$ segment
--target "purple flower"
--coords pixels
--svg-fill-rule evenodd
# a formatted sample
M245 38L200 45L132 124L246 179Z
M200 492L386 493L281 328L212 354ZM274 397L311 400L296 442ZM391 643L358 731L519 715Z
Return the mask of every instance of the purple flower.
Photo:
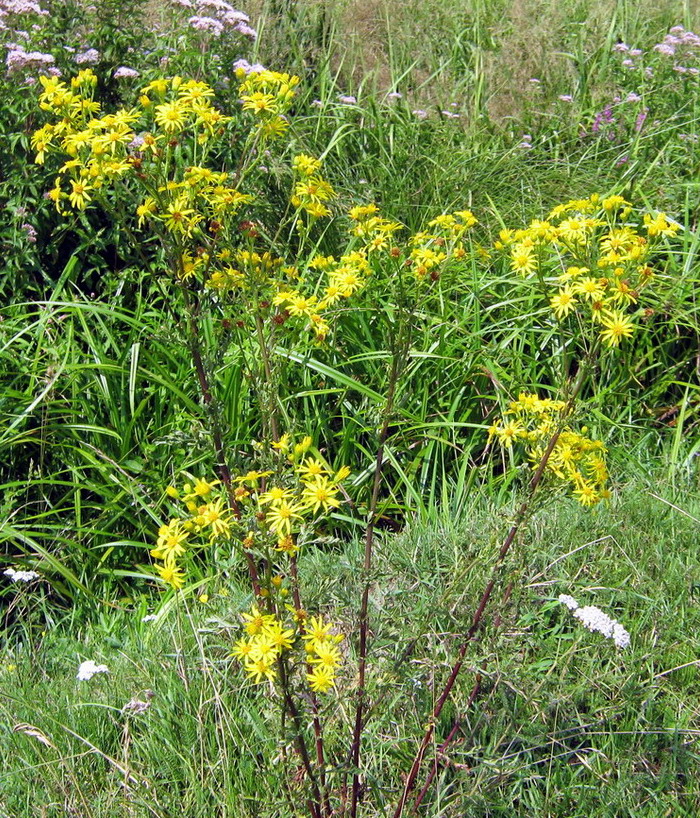
M223 22L229 25L234 25L238 23L249 23L249 17L245 13L232 9L232 10L221 13L220 18Z
M356 97L351 95L339 95L338 100L341 104L348 105L352 105L357 103Z
M630 92L627 96L625 100L625 102L635 103L641 101L642 97L634 92Z
M224 0L196 0L197 9L207 8L211 8L217 11L234 11L233 7Z
M27 240L31 243L36 243L37 239L37 232L35 228L31 224L27 223L22 223L21 228L27 233Z
M95 49L89 49L81 53L77 54L74 60L77 64L95 64L99 62L100 58L99 52Z
M634 68L635 67L635 63L630 59L626 59L621 62L622 66L630 68Z
M675 53L675 47L671 44L666 42L662 42L654 46L653 50L664 55L669 56L673 56Z
M564 94L566 95L559 95L558 99L561 101L566 102L573 102L573 96L568 94Z
M113 76L118 79L121 78L136 78L140 76L140 72L135 69L130 68L125 66L121 66L116 69Z
M224 29L224 25L218 20L212 17L195 15L189 18L188 22L191 27L199 31L208 32L217 37L221 35Z
M623 42L621 43L616 43L613 47L614 51L622 53L627 52L630 50L628 45Z
M403 95L399 92L393 91L395 92L389 92L386 96L387 99L392 100L397 100L402 99Z
M635 131L638 132L640 131L648 115L648 109L646 108L639 113L636 119L635 124Z
M256 63L252 65L245 59L239 59L234 62L232 67L235 72L242 71L247 75L251 73L262 73L267 70L263 65Z
M412 111L412 113L417 119L422 120L426 119L428 117L428 113L424 110L420 109L417 109Z
M257 39L257 31L249 26L244 22L240 22L235 25L234 30L235 30L242 35L250 37L253 41Z
M52 55L39 52L26 52L22 46L14 46L8 53L6 59L6 65L9 73L13 73L25 68L33 68L51 66L56 61Z
M5 12L9 14L25 14L32 13L44 16L48 15L49 12L42 10L39 4L30 0L4 0L3 4Z

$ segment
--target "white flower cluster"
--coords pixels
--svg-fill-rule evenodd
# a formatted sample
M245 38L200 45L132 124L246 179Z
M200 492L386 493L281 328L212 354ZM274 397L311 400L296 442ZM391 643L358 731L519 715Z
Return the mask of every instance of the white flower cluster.
M12 568L8 568L2 573L6 576L13 582L21 582L28 583L39 578L39 574L33 571L16 570Z
M594 606L580 606L575 598L566 594L561 594L558 598L560 603L564 604L573 614L589 631L601 633L604 637L612 639L618 648L624 649L630 645L630 634L620 623L610 617L598 608Z
M109 671L108 667L104 664L100 665L96 664L93 660L87 660L80 664L77 675L77 679L82 681L89 680L98 673L108 673Z

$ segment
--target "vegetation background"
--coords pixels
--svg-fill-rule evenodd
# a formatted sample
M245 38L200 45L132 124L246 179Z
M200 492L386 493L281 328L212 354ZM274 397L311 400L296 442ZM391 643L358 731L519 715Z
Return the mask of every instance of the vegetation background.
M266 1L244 7L258 33L214 54L164 2L98 0L92 5L54 1L36 36L69 76L75 50L96 48L104 103L129 103L167 56L169 72L197 76L217 86L217 104L234 108L236 92L225 81L238 57L302 77L289 151L319 155L343 205L376 200L387 215L416 230L441 211L469 206L479 218L479 239L487 248L501 228L523 226L568 198L613 193L669 214L684 226L667 264L646 330L598 372L586 398L585 422L608 447L615 494L608 505L587 511L560 497L537 513L507 568L512 591L480 639L435 733L440 740L460 718L458 738L439 759L435 783L419 812L431 816L697 816L700 806L698 479L698 244L699 94L700 48L681 64L656 49L674 25L696 30L700 11L694 2L508 0L373 2ZM0 78L0 234L4 263L0 294L0 562L39 571L42 579L27 585L1 580L3 642L0 657L0 816L288 816L279 774L280 742L265 691L245 685L230 658L231 630L251 598L238 572L213 559L180 607L162 598L147 570L147 550L165 511L164 487L183 470L203 472L211 467L202 407L165 296L152 275L161 260L156 242L131 232L129 215L87 211L66 224L44 198L53 174L34 164L29 140L40 119L34 88L11 73ZM527 475L526 470L486 450L486 428L518 386L545 387L557 381L546 335L531 322L542 306L512 290L509 275L474 264L456 315L426 334L426 352L412 356L388 455L390 465L370 603L373 634L370 698L392 683L367 731L364 816L391 815L439 681L445 677ZM297 356L286 370L290 417L317 431L316 446L352 468L361 509L369 488L378 405L376 385L386 361L387 340L370 312L346 321L341 342L325 355ZM340 621L349 638L355 630L362 546L349 514L339 514L323 548L302 557L308 602ZM219 369L233 450L254 437L258 427L241 368L233 359ZM572 624L559 593L605 608L630 630L633 646L623 653ZM283 168L271 164L265 184L271 202L282 201L288 188ZM75 680L78 664L89 657L111 669L88 683ZM318 248L332 253L345 226L333 221ZM112 79L121 64L142 72L135 84ZM341 700L333 704L338 725L351 718L350 705ZM150 703L142 714L122 709L134 696ZM403 651L417 637L414 658L401 662ZM466 707L476 676L480 697Z

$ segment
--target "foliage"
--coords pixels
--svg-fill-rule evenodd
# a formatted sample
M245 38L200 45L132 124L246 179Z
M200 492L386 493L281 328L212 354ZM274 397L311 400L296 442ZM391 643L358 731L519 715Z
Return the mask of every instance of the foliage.
M468 16L441 8L440 25L412 58L411 28L387 18L387 65L361 74L350 43L336 34L341 7L269 3L256 20L218 0L40 5L1 0L8 54L3 99L0 239L7 260L0 337L0 471L8 628L19 664L40 644L45 626L64 616L57 657L79 627L107 629L103 610L120 606L126 624L156 605L156 632L174 617L171 637L184 695L161 708L158 730L192 814L241 809L238 795L263 788L253 813L405 814L404 806L435 815L526 809L571 815L573 790L591 791L593 779L571 772L571 757L611 752L649 764L645 733L630 713L651 701L637 627L585 708L575 685L558 715L581 740L558 760L556 731L538 736L525 703L539 702L559 661L576 662L579 648L560 651L562 628L570 627L554 596L527 601L521 582L524 526L536 533L548 514L586 526L562 495L568 490L596 521L611 520L623 472L610 465L620 451L666 450L670 485L696 462L697 237L690 170L696 161L697 37L686 27L620 13L602 32L583 28L576 9L558 24L570 69L555 77L546 61L504 117L491 55L504 57L517 10L502 3L477 4ZM45 790L71 809L99 815L115 809L181 810L155 787L162 773L134 774L151 739L139 733L140 715L155 712L142 688L94 739L77 721L65 734L95 751L123 781L123 805L94 766L95 789L64 788L85 778L55 726L24 716L16 738L52 753ZM433 542L434 565L387 532L415 529L479 506L479 522L462 550L444 533ZM194 742L223 753L230 780L219 798L180 751ZM682 784L690 762L682 743L669 767L670 803L690 810L697 793ZM218 704L216 725L197 714L185 736L173 713L211 695ZM606 705L615 698L600 746L574 716ZM251 763L233 772L244 745L226 731L244 719L258 736ZM647 808L642 792L633 784L605 790L618 810ZM611 621L576 582L580 619L604 630ZM522 737L526 768L548 764L548 787L516 766L509 732ZM477 696L499 738L475 722L465 754L452 741L464 739ZM533 638L516 659L497 623L504 619ZM612 610L624 625L650 614L626 601ZM126 653L145 646L145 628L132 625ZM528 558L559 561L539 538ZM381 739L390 733L405 746L388 752ZM471 690L461 679L472 666L480 669ZM195 684L187 656L205 671ZM588 814L605 805L582 796ZM593 777L609 775L586 756ZM695 729L679 714L673 729ZM422 601L411 610L411 587Z

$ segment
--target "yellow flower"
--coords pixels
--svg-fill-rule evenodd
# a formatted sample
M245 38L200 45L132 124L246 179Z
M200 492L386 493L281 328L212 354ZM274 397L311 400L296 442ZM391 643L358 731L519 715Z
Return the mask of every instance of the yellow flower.
M654 218L649 214L644 214L644 225L650 237L663 236L672 237L677 233L680 228L679 224L668 219L665 213L661 212Z
M243 660L249 658L254 648L255 644L252 639L241 638L235 643L230 656Z
M277 544L276 544L274 549L289 556L293 556L298 552L299 548L291 535L279 537Z
M162 580L172 587L176 591L184 585L185 573L173 562L166 562L165 564L156 566L156 569Z
M328 691L333 686L335 674L333 668L317 665L313 669L307 676L307 680L311 689L315 692L324 693Z
M577 303L574 292L570 287L567 286L559 290L558 294L550 298L550 305L555 314L556 318L560 320L566 317L574 310Z
M91 199L89 193L92 189L92 187L81 180L71 180L72 191L68 196L71 205L79 210L84 210Z
M186 121L186 110L183 104L178 101L166 103L156 106L155 113L155 120L157 124L161 126L166 133L172 133L180 131L184 128Z
M584 506L593 506L598 502L600 498L594 487L587 483L583 482L573 493L577 500Z
M155 559L159 559L169 562L174 562L175 558L184 553L185 549L184 543L190 535L184 528L181 519L172 519L169 523L160 527L156 547L150 553Z
M314 481L306 484L302 494L302 502L309 508L316 512L321 508L327 512L330 508L340 506L340 501L337 497L337 489L329 482L329 478L322 476L317 476Z
M276 622L274 615L268 614L262 614L259 610L256 605L252 605L250 613L242 613L241 615L245 622L244 626L246 633L250 636L256 636L262 632L264 627L272 624Z
M521 275L528 276L534 273L537 268L537 261L535 257L533 248L525 245L520 244L513 247L511 254L511 269Z
M230 533L230 517L227 517L228 510L223 510L224 500L220 497L218 500L199 507L197 516L194 521L201 527L205 529L208 525L211 529L210 539L213 540L222 536L228 536Z
M254 682L258 683L266 679L273 680L277 677L274 663L274 659L261 657L257 659L249 659L244 663L244 668Z
M277 505L291 497L293 493L289 490L274 486L260 495L258 499L259 506L262 506L269 503L273 506Z
M144 200L144 202L137 207L138 225L140 227L142 226L146 219L153 215L157 212L157 202L150 196Z
M202 478L195 478L193 485L187 483L184 487L183 501L193 500L194 499L207 497L215 486L220 484L219 480L208 481Z
M253 93L242 97L243 103L243 110L251 110L256 114L260 114L264 112L275 113L279 111L275 98L272 94L268 94L260 92Z
M346 479L351 473L351 469L347 466L342 466L336 473L334 477L334 482L339 483Z
M330 668L335 668L341 663L341 657L339 649L334 645L328 641L320 642L316 641L311 643L314 652L309 654L309 662Z
M275 506L268 511L265 519L269 526L271 531L280 535L290 535L292 526L296 520L303 519L302 515L298 513L303 507L291 504L286 501L282 501L281 503Z
M634 325L630 318L620 311L610 311L602 317L601 323L604 328L601 332L601 339L606 346L613 347L617 347L623 339L631 337L634 331Z
M294 640L294 631L290 629L285 630L281 623L277 622L264 627L263 633L266 639L280 652L283 650L291 648Z
M297 473L304 479L310 479L323 475L327 475L329 472L324 463L320 459L309 457L300 465L296 468Z
M292 163L294 169L303 175L310 176L318 172L321 167L321 161L305 154L298 154L293 158Z
M585 277L575 283L572 289L575 293L583 296L591 301L598 301L604 299L604 288L599 279L590 277Z
M168 229L175 233L188 234L191 230L202 218L199 214L196 214L194 209L187 207L187 202L183 197L179 197L167 207L166 211L161 218Z

